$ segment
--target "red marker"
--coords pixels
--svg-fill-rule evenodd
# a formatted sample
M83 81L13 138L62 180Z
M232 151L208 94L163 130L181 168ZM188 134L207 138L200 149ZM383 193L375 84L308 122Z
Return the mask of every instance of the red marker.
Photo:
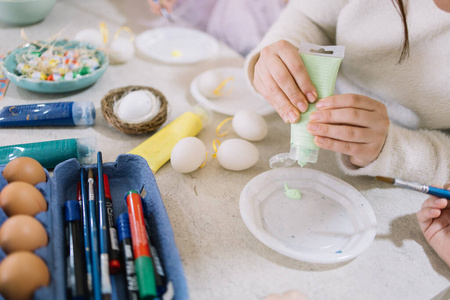
M107 216L107 222L109 233L109 251L110 249L109 258L109 270L111 274L115 274L119 272L121 268L120 261L120 250L119 246L117 233L117 229L115 225L114 218L113 204L110 191L108 178L106 174L103 174L105 194L105 201Z

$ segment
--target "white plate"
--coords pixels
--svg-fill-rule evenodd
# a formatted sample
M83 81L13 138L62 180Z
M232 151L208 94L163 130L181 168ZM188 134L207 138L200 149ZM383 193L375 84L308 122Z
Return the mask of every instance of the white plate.
M191 83L190 89L192 95L196 101L203 104L208 108L222 114L233 116L240 110L251 110L261 115L268 115L275 112L274 108L261 96L255 93L251 90L245 77L244 69L240 68L233 68L221 68L209 70L197 75ZM201 76L208 72L217 72L222 73L225 78L232 76L234 77L232 92L217 99L210 99L204 96L199 90L198 83Z
M263 243L272 249L286 256L302 261L314 263L336 263L352 259L367 249L374 239L376 232L376 220L373 210L362 194L350 185L343 181L328 174L312 169L294 167L296 168L278 168L262 173L248 182L242 191L240 197L240 211L244 222L250 231ZM285 194L284 185L286 181L289 188L299 189L303 197L299 200L289 199Z
M209 35L203 32L194 29L178 27L163 27L146 31L138 35L135 42L136 48L144 55L162 62L172 64L185 64L194 63L208 59L217 53L219 46L217 41Z

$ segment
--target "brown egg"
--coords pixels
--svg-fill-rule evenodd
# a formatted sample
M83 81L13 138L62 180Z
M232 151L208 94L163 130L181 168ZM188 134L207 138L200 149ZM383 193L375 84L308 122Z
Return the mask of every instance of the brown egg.
M50 281L50 273L44 261L39 257L33 253L25 251L15 252L7 256L0 263L0 294L7 299L24 300L32 299L33 294L38 288L49 285Z
M48 241L48 236L42 224L33 217L26 215L16 215L6 220L0 227L0 246L5 252L7 254L18 251L29 251L31 252L39 248L47 245Z
M40 182L46 182L46 175L44 169L39 162L32 158L26 157L18 157L8 163L5 167L3 171L3 176L9 183L17 181L21 181L31 183L29 184L35 185Z
M0 195L0 207L2 208L6 215L10 217L14 215L23 214L33 216L40 212L47 210L47 204L44 197L40 191L35 187L29 183L17 181L8 184L1 190Z

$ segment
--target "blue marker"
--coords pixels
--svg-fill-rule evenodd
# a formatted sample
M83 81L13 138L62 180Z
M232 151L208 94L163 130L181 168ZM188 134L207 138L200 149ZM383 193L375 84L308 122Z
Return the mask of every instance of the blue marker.
M101 300L101 285L100 281L99 258L100 260L98 245L98 232L97 227L96 208L94 186L94 181L92 169L89 169L88 174L88 181L89 203L89 209L90 231L90 236L92 255L92 266L93 280L93 284L94 300Z
M97 153L98 175L98 193L99 215L99 234L100 258L101 280L101 292L103 296L110 297L112 290L111 283L109 273L109 261L108 238L108 229L107 218L108 218L106 210L105 195L104 185L103 170L102 155L100 151Z

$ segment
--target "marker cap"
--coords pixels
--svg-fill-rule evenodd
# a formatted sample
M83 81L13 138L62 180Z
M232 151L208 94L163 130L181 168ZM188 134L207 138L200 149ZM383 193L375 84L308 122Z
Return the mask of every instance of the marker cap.
M69 200L64 203L64 211L65 221L68 222L79 220L81 219L80 214L80 206L78 201L76 200Z

